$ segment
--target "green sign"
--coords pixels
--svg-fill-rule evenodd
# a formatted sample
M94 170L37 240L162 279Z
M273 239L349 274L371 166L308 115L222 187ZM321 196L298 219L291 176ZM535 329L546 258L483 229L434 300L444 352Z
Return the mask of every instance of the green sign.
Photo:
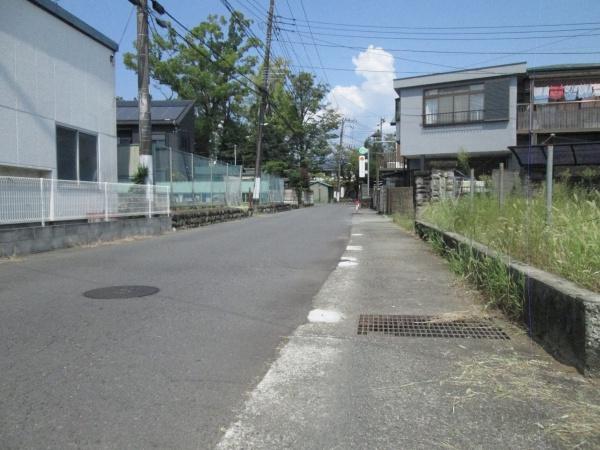
M365 147L360 147L358 150L359 153L364 155L368 153L368 149Z

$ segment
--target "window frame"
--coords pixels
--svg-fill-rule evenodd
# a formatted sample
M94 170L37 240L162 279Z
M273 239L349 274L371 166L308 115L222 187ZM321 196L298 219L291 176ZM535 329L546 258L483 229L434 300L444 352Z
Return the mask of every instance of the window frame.
M467 83L463 83L437 87L433 87L423 90L422 101L422 127L438 127L458 125L480 123L485 121L485 84L482 82L471 82ZM468 101L469 109L465 111L455 111L455 97L468 95ZM452 98L452 113L443 113L439 112L439 98ZM478 110L470 110L471 98L476 95L483 95L483 101L482 109ZM437 112L433 114L426 114L426 104L428 100L437 100ZM467 120L456 120L456 114L462 114L466 116ZM439 118L449 114L451 120L441 122ZM428 116L433 116L436 120L432 123L428 123ZM476 119L472 119L472 117L480 117ZM478 88L473 89L474 85Z
M61 128L75 133L75 143L76 150L75 154L76 174L76 179L66 181L87 182L99 182L100 178L100 167L98 133L88 130L83 129L59 122L55 122L55 144L56 166L56 177L58 180L58 174L59 170L58 163L59 165L58 150L59 152L57 139L58 133L58 129ZM96 164L95 171L96 175L95 180L81 180L80 157L80 134L84 134L93 137L95 140L95 156Z

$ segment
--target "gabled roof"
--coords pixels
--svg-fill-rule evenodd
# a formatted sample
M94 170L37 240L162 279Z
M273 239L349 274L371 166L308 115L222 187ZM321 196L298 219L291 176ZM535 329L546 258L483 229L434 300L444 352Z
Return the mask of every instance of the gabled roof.
M151 102L151 118L152 124L179 124L193 107L195 103L191 100L166 100L154 101ZM139 119L138 101L129 101L117 100L117 124L137 124Z
M113 51L118 52L118 44L100 32L55 3L49 0L28 0L33 4L44 10L57 18Z
M329 184L319 180L314 180L309 182L309 185L320 184L327 187L331 188L333 186Z

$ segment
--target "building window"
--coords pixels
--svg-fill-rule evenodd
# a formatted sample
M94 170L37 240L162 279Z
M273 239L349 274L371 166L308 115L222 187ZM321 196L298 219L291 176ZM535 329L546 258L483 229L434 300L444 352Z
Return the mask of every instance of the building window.
M475 122L479 122L484 120L484 84L474 84L443 88L424 90L424 99L423 126L459 124Z
M90 181L98 181L97 137L98 136L63 127L57 126L56 130L57 158L57 178L67 180Z

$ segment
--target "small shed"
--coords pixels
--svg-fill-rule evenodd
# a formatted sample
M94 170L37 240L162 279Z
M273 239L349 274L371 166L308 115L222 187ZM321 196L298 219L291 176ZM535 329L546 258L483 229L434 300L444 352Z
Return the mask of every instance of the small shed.
M330 185L322 181L311 181L310 184L310 189L313 193L313 203L330 203L333 198L333 187Z

